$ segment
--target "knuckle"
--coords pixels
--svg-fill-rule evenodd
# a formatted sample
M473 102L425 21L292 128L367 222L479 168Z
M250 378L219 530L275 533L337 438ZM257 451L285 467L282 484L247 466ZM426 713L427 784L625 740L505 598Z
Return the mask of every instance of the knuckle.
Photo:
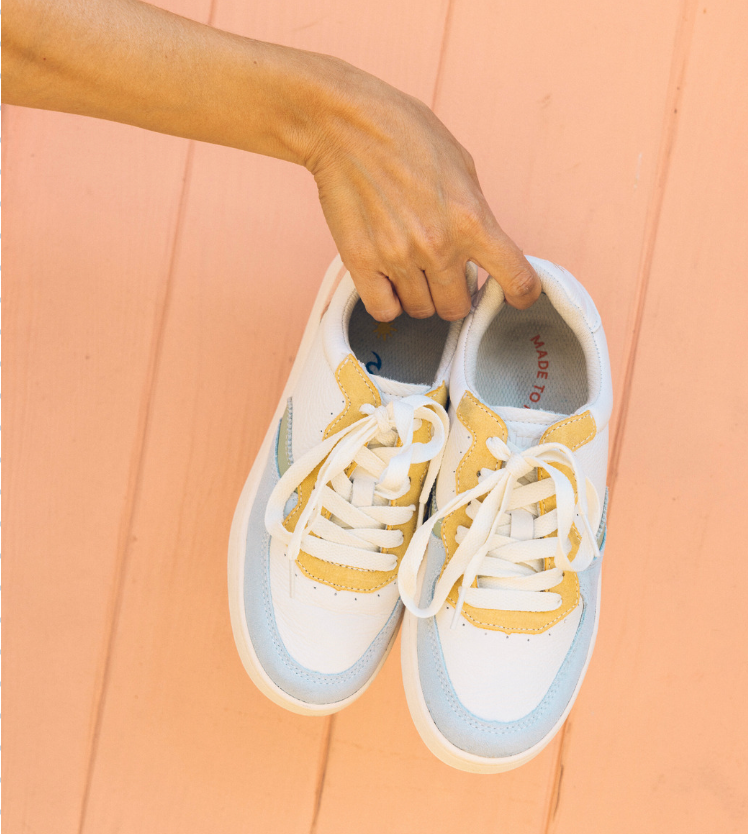
M430 286L440 289L449 289L456 285L460 279L458 273L445 269L443 270L433 270L428 274L428 278Z
M372 253L368 247L361 245L347 248L345 255L342 258L345 268L354 276L367 276L377 271L376 266L376 260L372 257Z
M462 202L456 206L457 221L463 235L470 237L477 237L480 233L484 233L489 227L489 213L485 205L476 199L473 199Z
M374 319L381 322L388 322L394 320L401 312L398 307L392 307L380 308L371 306L371 308L367 308L367 310Z
M431 266L432 271L440 272L447 269L454 258L454 246L451 238L443 228L432 228L423 231L422 236L422 248Z
M469 303L466 305L451 305L443 309L439 309L439 314L442 319L449 321L457 321L463 319L468 313L470 309Z
M418 319L423 319L431 317L435 313L435 309L432 304L427 306L425 305L409 305L406 309L406 311L410 317Z

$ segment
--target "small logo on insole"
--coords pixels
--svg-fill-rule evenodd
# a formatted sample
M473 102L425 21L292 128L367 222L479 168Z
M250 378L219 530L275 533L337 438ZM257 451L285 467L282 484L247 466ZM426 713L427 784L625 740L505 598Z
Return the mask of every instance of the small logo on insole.
M374 332L378 339L385 341L390 336L397 332L397 328L389 322L378 322L374 328ZM365 364L366 370L371 374L376 374L381 370L382 364L382 359L377 352L371 351L374 358Z
M374 332L378 338L384 341L391 335L397 331L397 328L393 326L390 322L378 322L374 330Z
M375 374L381 369L382 363L381 357L376 352L372 351L372 353L375 358L376 359L368 361L365 366L368 373Z
M543 348L544 344L539 334L529 339L533 344L537 354L537 369L536 378L539 380L547 380L548 376L549 362L546 358L548 354ZM529 399L535 406L539 403L545 389L545 382L542 385L534 384L532 390L529 394ZM532 408L533 405L524 404L523 408Z

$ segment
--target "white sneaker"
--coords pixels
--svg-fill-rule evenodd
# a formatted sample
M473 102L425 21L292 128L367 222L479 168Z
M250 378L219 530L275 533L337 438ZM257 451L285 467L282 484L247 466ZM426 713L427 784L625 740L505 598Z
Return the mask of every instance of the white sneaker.
M243 490L232 525L229 549L229 588L232 625L239 654L252 680L272 701L297 713L319 715L337 711L361 695L382 665L396 637L402 614L396 580L398 564L421 518L437 474L447 436L447 380L461 325L437 319L416 320L405 316L385 325L368 316L350 277L337 258L327 272L279 407ZM337 279L341 281L324 313L326 302Z
M423 740L442 761L463 770L486 773L508 770L531 760L554 737L572 707L591 656L598 624L601 554L604 545L608 427L613 402L606 342L599 315L587 292L565 269L531 257L544 291L534 306L522 312L507 306L498 283L489 278L471 315L465 320L450 378L451 429L436 487L434 514L414 535L399 569L399 587L406 610L402 646L404 684L410 710Z

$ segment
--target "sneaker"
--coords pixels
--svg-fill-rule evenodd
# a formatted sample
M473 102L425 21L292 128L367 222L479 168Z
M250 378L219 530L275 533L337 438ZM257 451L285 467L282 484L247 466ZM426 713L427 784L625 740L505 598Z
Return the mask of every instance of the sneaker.
M489 278L462 329L450 379L450 433L436 487L432 517L415 533L401 564L398 583L406 610L402 643L402 664L407 701L418 731L431 751L447 764L470 772L495 773L525 764L547 745L562 725L575 700L592 653L598 623L601 557L605 539L607 447L612 391L607 346L599 314L585 289L564 269L546 261L529 258L542 282L542 294L534 305L523 312L506 305L499 283Z
M281 401L241 495L232 524L229 548L230 611L235 641L246 670L258 688L274 702L299 714L318 715L333 713L355 700L370 684L392 647L403 615L396 580L398 567L431 494L448 434L447 380L461 325L432 318L417 321L404 315L390 323L379 323L367 313L348 274L337 257L325 277Z

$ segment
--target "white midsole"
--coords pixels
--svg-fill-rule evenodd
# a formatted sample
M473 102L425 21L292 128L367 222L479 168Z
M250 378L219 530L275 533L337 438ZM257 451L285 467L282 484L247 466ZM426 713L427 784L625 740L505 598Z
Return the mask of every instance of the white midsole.
M547 735L527 751L511 756L499 758L482 757L462 750L450 742L437 727L428 709L420 683L417 647L417 618L406 610L402 628L401 655L403 680L409 710L420 736L432 753L445 763L457 769L474 773L492 774L508 771L525 764L537 755L552 741L571 711L587 671L594 647L598 629L602 583L600 578L598 585L597 602L593 635L582 672L568 705L559 719Z
M248 631L244 600L244 569L249 518L274 440L279 422L306 362L323 314L335 289L346 273L339 255L332 263L325 274L305 329L299 349L277 408L244 486L233 517L228 545L228 581L229 607L233 634L240 657L248 674L257 687L273 702L295 713L321 716L336 712L357 699L368 687L385 661L394 643L397 634L395 630L385 653L376 670L362 688L344 700L330 704L315 705L296 699L278 687L266 673L256 654Z

